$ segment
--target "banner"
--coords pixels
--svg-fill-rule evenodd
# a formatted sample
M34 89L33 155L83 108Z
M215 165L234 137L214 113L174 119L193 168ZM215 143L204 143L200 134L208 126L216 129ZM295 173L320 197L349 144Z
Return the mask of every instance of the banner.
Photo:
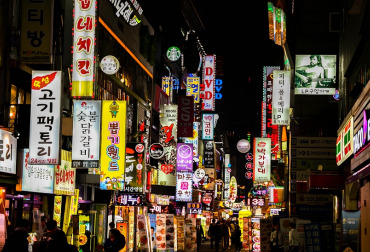
M94 72L95 58L95 47L96 7L96 1L84 1L74 0L74 11L73 48L73 60L72 83L72 88L71 95L79 97L92 97L93 95Z
M60 164L60 136L61 114L61 71L32 71L31 102L30 131L30 135L29 142L32 147L30 150L29 164Z
M336 67L336 55L296 55L295 66L295 94L312 95L334 95L335 93L336 80L337 76Z
M101 101L83 100L74 100L73 103L74 110L73 113L73 119L72 158L72 167L93 168L99 168L100 150L100 135L101 113Z
M0 172L8 173L12 174L16 174L16 167L17 161L16 163L17 155L17 139L13 136L11 132L5 131L0 129Z
M273 81L272 108L272 119L273 117L272 124L275 125L290 125L290 93L291 75L291 71L286 71L274 70L273 73L274 77Z
M175 186L176 184L176 163L177 135L177 105L161 105L160 124L159 141L164 147L165 154L163 158L159 161L158 182L160 185Z
M202 139L205 140L213 140L214 138L214 114L202 114Z
M184 171L191 172L193 171L193 148L192 144L182 143L178 143L177 146L177 171L180 172Z
M203 84L201 84L201 94L200 96L202 100L202 110L207 111L214 111L215 109L215 78L216 60L216 56L214 55L208 55L204 57L203 72Z
M186 95L194 97L194 103L200 103L200 77L187 77L186 84Z
M104 100L102 104L102 116L101 139L101 156L100 165L101 169L100 178L100 188L104 190L124 190L124 184L125 158L126 136L126 101Z
M194 110L194 98L190 96L178 96L177 101L178 99L178 126L177 137L192 137L193 135Z
M270 181L271 179L271 139L269 138L254 138L254 142L253 147L254 148L253 155L254 159L253 160L254 163L253 168L253 181Z
M143 193L143 189L145 174L145 148L144 144L140 143L126 143L126 157L125 176L125 180L124 178L125 184L124 191L126 192Z
M61 195L74 195L75 191L76 169L71 167L71 152L63 150L61 152L61 165L56 165L55 167L54 188L54 194Z

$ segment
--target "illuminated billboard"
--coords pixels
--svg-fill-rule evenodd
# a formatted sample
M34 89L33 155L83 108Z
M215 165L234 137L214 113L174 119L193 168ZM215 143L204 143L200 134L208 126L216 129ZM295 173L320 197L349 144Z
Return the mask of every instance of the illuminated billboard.
M254 138L253 151L254 162L253 179L255 181L259 181L263 182L272 180L271 179L271 139L269 138Z
M334 95L335 93L336 80L337 76L336 68L337 62L336 55L296 55L295 64L295 78L294 82L295 88L295 94L308 95Z
M346 123L338 135L336 143L336 162L338 166L346 160L353 152L353 129L354 131L353 125L354 121L352 116Z
M272 104L272 125L290 125L290 93L291 75L291 71L286 71L274 70L273 73L274 77L273 81Z
M215 78L216 60L216 56L214 55L208 55L204 57L203 74L203 84L201 84L201 92L202 106L202 110L207 111L214 111L215 109Z

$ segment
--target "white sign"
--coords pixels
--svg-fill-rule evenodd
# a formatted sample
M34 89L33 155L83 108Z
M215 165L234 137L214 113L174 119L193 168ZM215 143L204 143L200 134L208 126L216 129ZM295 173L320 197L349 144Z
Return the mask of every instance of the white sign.
M205 140L213 140L214 138L214 115L212 114L202 114L202 139Z
M81 100L74 100L73 124L72 153L72 167L95 168L99 168L100 148L100 136L101 114L101 101Z
M120 64L117 58L111 55L107 55L101 60L100 65L101 70L105 73L109 75L111 75L115 74L119 70Z
M290 125L290 94L291 76L291 72L289 71L274 70L273 73L274 78L273 79L272 105L272 125Z
M214 111L215 109L215 78L216 60L216 56L214 55L207 55L204 60L203 73L203 82L204 82L201 86L202 110L209 111Z
M198 138L199 132L198 134L199 128L199 122L193 122L193 137L186 137L182 139L184 139L184 143L189 143L193 144L193 159L197 158L198 156Z
M249 141L246 140L246 139L242 139L238 141L237 146L237 150L242 153L247 153L250 149L250 145Z
M28 164L29 149L24 149L20 152L22 152L22 161L21 165L22 169L22 191L34 192L39 193L46 193L53 194L54 178L54 165L32 165Z
M29 142L32 147L30 150L29 164L60 164L60 135L61 113L61 71L32 71L31 104L30 129L30 137Z
M254 169L253 174L253 180L256 181L270 181L271 179L271 138L254 138L254 150L253 155L254 159L253 160L254 164L253 169Z
M192 188L193 174L190 172L177 172L176 191L176 201L192 202Z
M5 131L0 129L0 172L8 173L12 174L16 174L16 170L17 146L17 140L13 135L12 137L11 132Z

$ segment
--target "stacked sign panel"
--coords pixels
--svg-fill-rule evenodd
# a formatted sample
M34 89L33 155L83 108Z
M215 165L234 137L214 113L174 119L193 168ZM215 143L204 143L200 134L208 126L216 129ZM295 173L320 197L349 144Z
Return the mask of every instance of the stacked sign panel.
M216 60L216 56L214 55L207 55L204 60L203 71L203 82L204 82L201 86L202 109L202 110L207 111L214 111L215 109L215 78Z
M254 138L254 143L253 145L254 149L253 153L254 161L253 180L256 181L270 181L271 177L271 139L269 138Z
M286 71L274 70L273 73L274 76L273 83L272 110L272 125L290 125L290 117L289 113L290 109L290 87L291 73L290 71Z

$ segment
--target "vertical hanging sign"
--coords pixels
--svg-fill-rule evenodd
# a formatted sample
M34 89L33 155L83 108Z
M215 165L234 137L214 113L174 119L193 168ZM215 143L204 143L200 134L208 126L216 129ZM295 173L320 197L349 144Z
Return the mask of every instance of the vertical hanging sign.
M290 117L289 113L290 107L290 93L291 73L290 71L286 71L274 70L273 73L274 77L273 81L272 104L272 125L290 125Z
M30 136L29 143L33 145L30 151L29 164L60 164L60 135L61 113L61 71L32 71L31 102L30 131Z
M213 140L214 138L214 115L212 114L202 114L202 139L205 140Z
M74 18L73 41L73 61L72 84L72 89L71 96L93 97L94 68L95 60L94 54L95 44L95 27L96 19L95 21L96 9L96 1L92 0L88 1L84 1L74 0Z
M192 172L193 170L193 146L192 144L184 143L178 143L177 146L177 171L180 172L185 172L183 171Z
M101 111L101 101L83 100L75 100L74 103L73 121L72 158L72 167L93 168L99 168L100 146L100 133Z
M216 60L216 56L214 55L207 55L205 57L203 69L203 84L201 84L201 96L200 94L202 101L202 110L207 111L214 111L215 109L215 78Z
M125 178L125 186L124 191L126 192L143 193L143 181L144 177L143 177L145 170L145 149L144 144L140 143L126 143L126 155Z
M54 194L59 195L74 195L75 191L75 185L76 169L71 167L71 152L63 150L61 152L61 165L56 165L54 171L55 171L54 180Z
M192 137L193 135L194 110L194 98L190 96L178 96L178 126L177 137Z
M100 180L100 188L104 190L124 190L124 184L125 154L126 136L126 101L104 100L102 104L101 150L101 156L100 165L101 169Z
M160 185L175 186L176 184L176 160L177 138L177 117L178 109L177 105L161 105L160 114L160 124L159 141L164 147L164 157L159 161L158 182Z
M194 97L194 101L195 103L199 103L200 101L200 77L187 77L186 88L186 95L188 96L192 96Z
M262 182L271 180L271 139L269 138L254 138L254 142L253 146L254 150L253 152L254 162L253 169L254 167L253 174L253 180L256 181L262 181Z

